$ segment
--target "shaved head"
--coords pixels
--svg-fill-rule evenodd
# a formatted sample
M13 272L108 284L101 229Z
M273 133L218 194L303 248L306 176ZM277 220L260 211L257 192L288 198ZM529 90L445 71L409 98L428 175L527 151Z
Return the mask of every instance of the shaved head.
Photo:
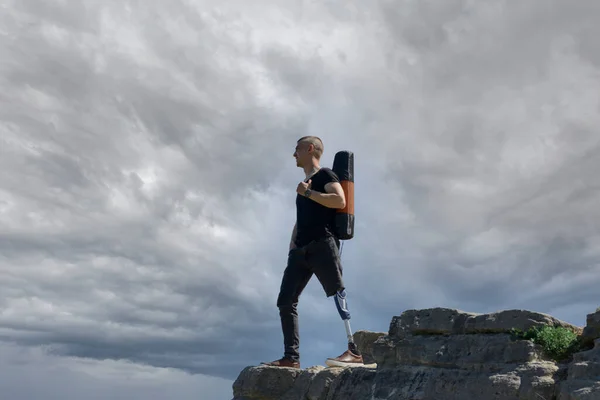
M320 160L324 150L324 146L322 141L319 137L315 136L304 136L298 140L298 143L305 143L312 144L314 147L314 153L316 160Z

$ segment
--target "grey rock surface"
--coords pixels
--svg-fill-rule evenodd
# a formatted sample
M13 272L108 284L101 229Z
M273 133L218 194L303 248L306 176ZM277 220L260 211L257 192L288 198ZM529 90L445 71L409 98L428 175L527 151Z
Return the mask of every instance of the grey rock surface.
M593 350L583 351L575 354L572 361L569 365L566 380L560 382L557 400L596 400L600 399L600 339L596 339Z
M442 308L420 310L409 310L393 318L390 324L389 335L396 338L402 338L408 335L437 334L449 334L500 333L507 333L512 329L517 329L525 331L532 327L545 325L555 327L560 326L581 332L580 328L559 320L549 315L525 310L508 310L486 314L478 314L465 312L458 310Z
M596 340L594 348L576 353L567 364L559 364L547 358L540 346L528 340L515 339L509 332L514 328L524 331L533 326L565 327L581 334L583 330L547 315L524 310L511 310L487 314L476 314L451 309L438 308L422 310L410 310L392 319L388 333L363 331L356 332L355 340L367 361L377 364L348 368L329 368L317 366L301 370L260 366L245 368L233 385L234 400L465 400L600 400L600 339ZM588 323L595 324L595 318L588 318Z
M591 343L595 340L600 338L600 310L595 312L587 315L586 322L586 326L583 331L583 338L584 342Z
M386 332L376 332L361 330L354 333L353 337L355 342L357 346L360 350L362 354L363 358L365 364L371 364L375 362L373 355L373 349L375 341L381 337L388 335Z

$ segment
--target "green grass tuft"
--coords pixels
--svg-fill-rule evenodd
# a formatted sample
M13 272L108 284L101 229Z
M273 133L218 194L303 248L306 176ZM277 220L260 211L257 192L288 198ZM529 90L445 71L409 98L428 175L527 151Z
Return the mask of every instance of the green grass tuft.
M576 333L569 329L562 327L541 326L543 327L533 327L524 332L516 329L510 330L514 339L530 340L542 347L546 356L557 362L565 361L571 357L573 353L580 351L581 347L580 339Z

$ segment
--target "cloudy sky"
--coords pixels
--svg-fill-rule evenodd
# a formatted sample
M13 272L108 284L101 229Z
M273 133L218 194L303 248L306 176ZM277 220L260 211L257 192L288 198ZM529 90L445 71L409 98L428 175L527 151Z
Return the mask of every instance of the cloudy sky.
M356 238L344 243L342 256L354 329L386 331L391 318L407 309L443 306L479 313L515 308L545 312L580 326L599 304L600 218L600 49L598 45L600 5L596 0L562 1L402 0L290 1L97 0L0 0L0 385L10 400L59 399L229 399L232 382L243 367L280 357L283 349L276 300L295 216L295 188L304 175L291 157L298 137L308 134L320 135L325 144L324 166L331 166L336 151L355 151ZM303 366L319 364L345 350L345 331L334 305L314 278L301 298L300 313Z

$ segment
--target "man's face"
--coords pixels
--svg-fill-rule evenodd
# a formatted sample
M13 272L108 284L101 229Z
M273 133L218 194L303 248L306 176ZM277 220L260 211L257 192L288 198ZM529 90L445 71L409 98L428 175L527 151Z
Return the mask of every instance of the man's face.
M296 159L297 166L301 166L305 164L310 161L311 155L312 144L303 142L297 144L295 151L293 155Z

